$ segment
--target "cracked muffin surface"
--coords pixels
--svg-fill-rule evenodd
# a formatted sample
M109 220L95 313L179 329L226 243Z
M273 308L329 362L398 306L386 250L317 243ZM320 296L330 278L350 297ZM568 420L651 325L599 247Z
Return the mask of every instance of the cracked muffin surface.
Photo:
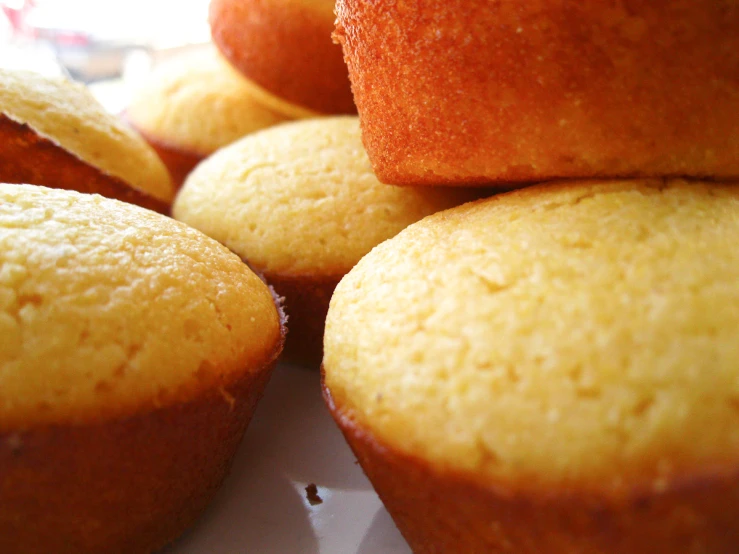
M0 431L51 423L103 420L189 400L205 389L228 385L239 375L270 363L281 340L280 320L270 291L241 261L222 246L189 227L149 211L100 197L27 185L0 185L0 337Z
M381 184L375 176L361 142L358 117L334 116L286 123L251 134L214 153L189 175L173 206L173 216L224 244L262 274L284 300L290 331L285 350L287 358L316 368L320 363L324 321L329 299L338 281L372 248L427 215L480 197L480 189L438 187L432 190Z
M338 412L375 438L384 448L512 490L535 490L546 487L615 493L639 485L657 490L676 479L704 471L733 473L739 454L739 342L736 337L739 309L739 252L735 246L739 232L739 192L736 187L669 179L622 182L585 182L533 188L450 209L416 223L366 256L340 283L331 302L326 326L324 368L326 386Z

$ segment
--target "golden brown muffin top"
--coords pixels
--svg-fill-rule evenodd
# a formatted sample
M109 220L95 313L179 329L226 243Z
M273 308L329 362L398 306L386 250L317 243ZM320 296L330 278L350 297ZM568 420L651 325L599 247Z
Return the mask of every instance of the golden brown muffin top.
M281 340L280 319L269 289L236 257L219 244L187 226L150 211L99 196L33 186L0 184L0 399L0 432L48 423L65 423L104 419L186 400L204 389L228 385L234 378L271 360Z
M739 193L737 187L672 180L566 184L529 189L470 204L429 217L376 248L341 281L331 301L325 336L325 380L338 406L390 448L430 460L435 467L472 474L504 490L547 485L572 490L606 487L613 491L634 482L660 490L667 481L695 471L716 472L735 469L739 453Z
M289 5L291 4L312 9L323 14L328 18L335 19L335 0L283 0L283 3Z
M16 122L27 124L38 134L56 143L82 160L110 175L121 179L133 187L165 202L170 202L174 195L174 190L166 168L151 147L139 136L101 106L83 85L62 79L48 78L31 72L0 70L0 111Z
M381 184L374 175L361 142L358 117L341 116L288 123L252 134L219 151L202 163L189 175L173 206L174 216L221 242L262 272L340 277L377 244L393 236L408 225L432 213L461 203L472 198L474 192L466 190L397 187Z
M554 2L550 0L503 0L337 0L336 40L342 44L363 129L363 139L379 179L398 184L528 183L563 178L610 178L678 176L739 178L739 125L739 32L739 11L732 0L640 0L625 2Z
M274 97L240 75L213 48L177 57L157 68L135 95L126 111L126 116L132 124L146 135L169 145L205 156L251 132L280 123L290 118L315 116L313 112Z
M272 94L295 105L305 106L322 114L356 114L350 83L341 48L332 41L335 20L333 0L211 0L209 8L209 19L213 41L224 55L240 72Z

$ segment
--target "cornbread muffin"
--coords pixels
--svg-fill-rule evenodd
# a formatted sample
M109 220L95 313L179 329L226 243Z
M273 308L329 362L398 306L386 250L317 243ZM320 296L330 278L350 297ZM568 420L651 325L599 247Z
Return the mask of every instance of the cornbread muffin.
M103 108L82 85L60 79L53 79L29 72L0 70L0 172L0 182L19 183L30 183L85 192L91 192L137 204L161 212L166 212L175 192L166 168L145 141Z
M356 113L346 67L341 50L331 39L334 28L334 0L211 0L209 17L213 40L227 59L247 77L271 93L290 102L324 114L352 114Z
M291 361L317 366L321 359L324 322L329 300L338 281L373 247L424 216L471 199L473 193L465 189L420 190L382 185L374 176L361 143L357 117L343 116L288 123L252 134L214 154L192 172L173 204L173 216L225 244L264 277L285 300L289 331L285 354Z
M226 474L235 451L280 350L283 338L281 320L269 289L235 255L193 229L150 211L99 196L26 185L0 185L0 485L0 551L16 554L53 552L59 554L151 552L178 536L203 509Z
M212 48L172 60L156 69L146 83L138 90L127 109L125 116L128 121L154 148L168 167L176 185L180 186L189 172L201 161L216 150L251 132L297 117L312 117L314 113L272 97L241 76Z
M343 47L363 128L363 140L379 180L396 184L449 184L538 181L569 177L702 176L736 179L739 173L739 18L736 3L725 0L639 0L627 2L587 2L448 0L394 2L390 0L338 0L336 37Z
M338 284L327 317L323 369L326 400L352 448L415 553L545 552L549 554L729 553L739 551L739 364L739 249L739 188L715 184L644 180L628 182L588 182L538 187L477 202L429 217L374 249Z

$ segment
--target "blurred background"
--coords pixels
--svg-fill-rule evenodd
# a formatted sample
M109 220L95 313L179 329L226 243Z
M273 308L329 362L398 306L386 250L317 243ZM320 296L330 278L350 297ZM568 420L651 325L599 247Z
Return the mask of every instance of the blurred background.
M50 75L63 75L87 83L98 98L110 111L117 113L126 106L132 90L143 80L157 63L190 49L199 48L211 41L207 18L209 0L0 0L0 67L31 70Z

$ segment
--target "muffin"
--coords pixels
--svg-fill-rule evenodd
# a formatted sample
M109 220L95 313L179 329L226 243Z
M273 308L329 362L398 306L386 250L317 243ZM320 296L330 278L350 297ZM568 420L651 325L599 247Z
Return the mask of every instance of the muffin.
M352 114L356 113L349 81L341 50L331 39L334 28L334 0L211 0L209 17L213 40L227 59L248 78L271 93L290 102L324 114Z
M325 395L334 417L405 538L416 553L545 552L551 554L729 553L739 551L739 355L739 249L739 187L674 180L642 180L630 182L587 182L538 187L473 203L428 217L373 250L338 284L327 316L323 362Z
M95 195L32 186L2 184L0 192L0 368L0 551L11 553L149 553L175 538L199 515L223 479L281 347L283 337L280 315L269 289L233 253L193 229L151 211Z
M173 216L223 243L263 276L285 300L289 332L285 350L285 359L317 367L321 358L324 321L330 297L337 283L363 255L410 224L430 214L471 199L474 192L464 189L422 189L393 187L379 183L373 174L361 143L358 119L349 115L284 124L252 134L221 150L205 161L189 177L173 204Z
M172 59L156 69L143 86L137 91L126 111L125 118L153 147L167 166L176 186L180 186L189 172L201 161L216 150L252 132L293 118L314 116L313 112L289 104L269 95L240 75L213 48Z
M542 181L560 178L682 176L736 179L739 174L739 11L733 3L722 0L639 0L626 3L579 2L454 0L448 1L337 0L337 38L343 47L363 130L363 140L379 180L396 184L451 184Z
M98 194L132 203L161 212L167 211L174 195L174 191L167 169L145 141L102 107L82 85L60 79L53 79L29 72L0 70L0 182L15 183L29 183Z

